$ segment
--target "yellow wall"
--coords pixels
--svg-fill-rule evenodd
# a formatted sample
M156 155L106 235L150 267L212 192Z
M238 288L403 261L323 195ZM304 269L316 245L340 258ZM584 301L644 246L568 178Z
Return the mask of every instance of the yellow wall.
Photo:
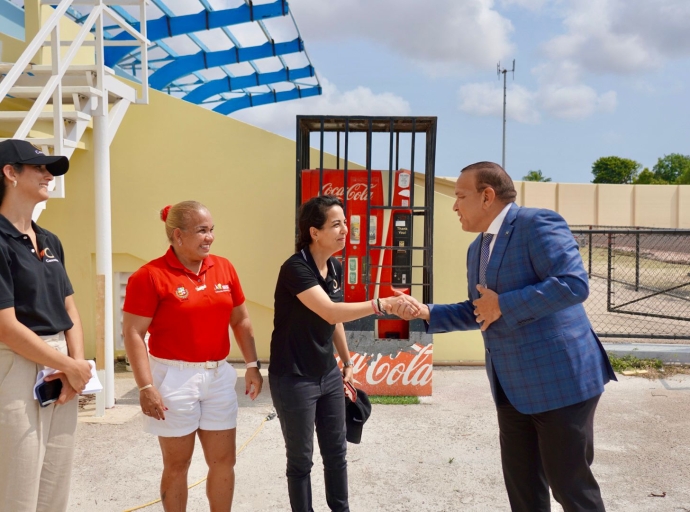
M216 227L213 253L229 258L236 267L246 294L261 357L267 357L272 327L273 293L279 267L294 249L295 145L293 141L212 112L156 91L152 91L149 106L131 106L111 146L112 220L113 232L114 272L131 272L142 264L163 254L168 245L158 211L165 205L189 199L200 200L213 214ZM70 171L66 176L67 199L51 200L39 223L60 235L67 252L67 269L76 291L76 300L83 318L88 356L94 355L95 247L93 159L91 151L77 151L72 158ZM327 154L324 166L335 166L335 158ZM85 137L86 148L91 147L89 130Z

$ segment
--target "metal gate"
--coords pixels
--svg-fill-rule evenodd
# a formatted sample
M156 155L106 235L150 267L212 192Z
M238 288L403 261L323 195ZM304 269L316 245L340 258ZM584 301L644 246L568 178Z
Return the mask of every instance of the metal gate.
M590 278L590 295L585 304L588 314L598 335L602 337L619 338L638 338L678 340L690 339L690 230L603 227L599 226L572 226L571 230L579 244L581 253Z

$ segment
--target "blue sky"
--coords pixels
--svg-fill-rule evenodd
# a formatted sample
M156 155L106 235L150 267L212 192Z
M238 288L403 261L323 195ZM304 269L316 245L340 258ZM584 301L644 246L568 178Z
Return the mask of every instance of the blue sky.
M690 153L690 0L292 0L290 4L324 88L324 96L241 111L232 116L293 139L295 114L406 115L433 115L439 118L436 175L455 176L464 165L481 160L501 161L502 82L496 78L496 63L508 66L516 59L515 81L509 75L506 168L514 179L520 179L528 170L537 169L559 182L590 182L592 163L601 156L615 155L634 159L651 168L659 157L672 152ZM374 166L388 167L385 150L374 155Z

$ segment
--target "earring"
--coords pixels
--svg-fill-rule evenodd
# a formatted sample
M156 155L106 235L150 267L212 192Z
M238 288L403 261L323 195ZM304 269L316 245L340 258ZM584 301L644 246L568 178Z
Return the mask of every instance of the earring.
M13 186L15 189L17 185L17 181L15 179L13 182Z
M180 240L178 240L178 245L181 246L182 245L182 241Z

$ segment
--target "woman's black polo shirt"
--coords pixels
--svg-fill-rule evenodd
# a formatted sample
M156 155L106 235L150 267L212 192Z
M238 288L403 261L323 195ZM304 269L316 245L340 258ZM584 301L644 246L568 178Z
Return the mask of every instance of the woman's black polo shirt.
M52 335L73 327L73 323L65 308L65 298L74 293L64 267L64 254L62 245L56 235L32 223L36 236L39 253L37 256L30 238L16 229L10 221L0 214L0 309L14 307L18 321L39 335Z
M274 329L272 334L269 373L276 376L293 375L315 378L319 378L331 371L336 364L332 339L335 327L305 306L297 297L298 294L317 285L321 286L333 302L343 302L343 297L341 264L333 257L329 258L327 275L325 279L321 277L309 250L305 248L288 259L281 267L274 296L275 300Z

